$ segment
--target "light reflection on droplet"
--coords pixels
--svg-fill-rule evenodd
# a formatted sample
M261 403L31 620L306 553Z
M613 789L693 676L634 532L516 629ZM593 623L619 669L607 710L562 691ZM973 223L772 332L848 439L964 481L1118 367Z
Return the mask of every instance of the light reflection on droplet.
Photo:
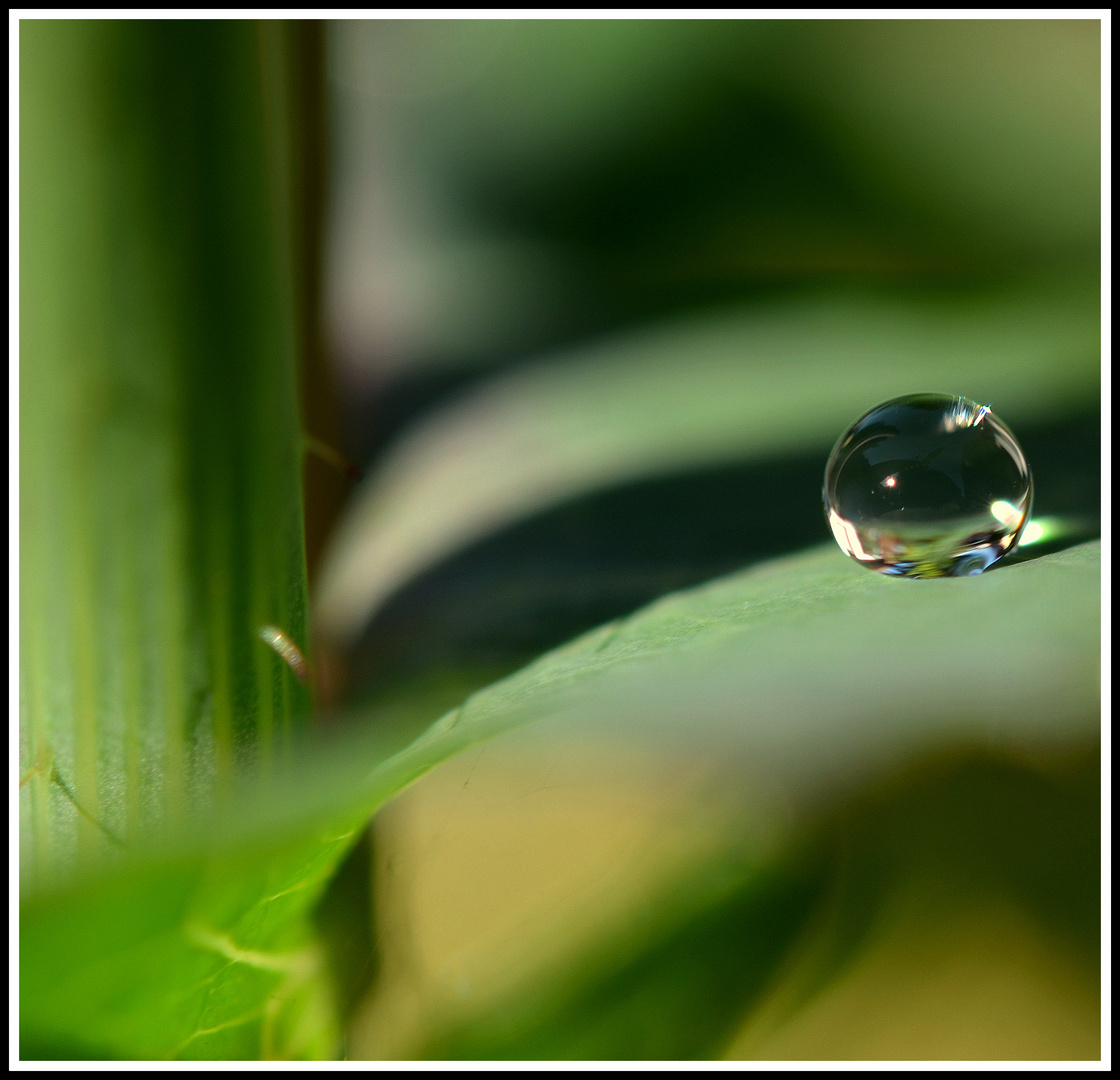
M1014 529L1021 518L1021 510L1005 500L995 500L990 507L993 516L1009 528Z
M917 394L885 402L861 417L837 441L826 468L823 504L838 546L860 563L885 574L914 577L960 576L981 573L1016 546L1028 523L1032 497L1031 471L1013 434L990 409L957 395Z

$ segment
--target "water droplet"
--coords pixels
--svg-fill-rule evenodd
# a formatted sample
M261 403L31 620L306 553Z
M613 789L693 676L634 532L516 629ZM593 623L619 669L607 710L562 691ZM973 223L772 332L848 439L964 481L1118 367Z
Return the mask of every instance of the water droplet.
M989 408L955 395L917 394L885 401L857 420L838 440L825 467L824 509L837 542L846 553L870 569L887 574L920 578L980 574L1013 548L1029 519L1033 490L1029 464L1011 431Z

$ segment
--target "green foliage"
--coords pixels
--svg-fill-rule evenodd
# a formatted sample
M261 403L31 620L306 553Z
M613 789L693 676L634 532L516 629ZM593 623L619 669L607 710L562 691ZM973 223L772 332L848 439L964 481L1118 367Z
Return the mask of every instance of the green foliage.
M835 780L838 765L849 778L912 754L972 742L1024 750L1080 744L1094 735L1098 714L1093 675L1099 591L1099 547L1088 545L974 578L903 584L866 573L832 549L774 563L664 600L624 622L594 632L472 697L409 747L367 768L379 756L366 735L314 768L311 754L301 755L301 768L212 828L209 846L195 838L193 854L174 855L174 842L102 881L29 901L22 915L21 949L27 964L20 996L28 1046L89 1045L122 1056L246 1056L284 1046L274 1032L276 1000L307 992L304 982L316 964L302 917L360 822L402 787L460 750L528 722L611 729L628 737L704 739L788 781L808 804ZM884 674L883 656L868 640L891 640L896 675ZM1007 623L997 638L988 630L992 611Z
M325 632L348 642L391 593L428 565L498 528L586 492L632 480L736 461L822 449L871 404L921 388L964 394L990 405L1013 426L1065 415L1094 400L1099 380L1099 310L1095 280L1075 278L932 299L868 289L825 293L649 327L496 377L418 423L356 494L335 536L316 591L316 621ZM763 495L755 511L759 529L767 525Z
M338 1054L342 1023L369 962L369 927L351 918L367 900L368 870L358 861L326 891L373 812L416 779L463 750L531 725L545 738L707 749L741 782L779 786L802 824L796 841L775 855L732 844L649 900L640 917L492 1012L425 1030L417 1053L435 1057L682 1058L716 1056L802 948L811 958L794 980L793 999L811 999L856 953L890 874L955 872L970 887L1001 890L1066 941L1091 983L1096 953L1094 871L1100 546L1091 543L1001 567L978 578L907 582L870 575L829 546L740 570L597 628L472 694L473 669L404 686L397 715L359 714L335 736L310 727L308 691L259 635L273 625L306 647L307 606L300 500L291 209L290 57L284 28L272 24L25 20L20 27L20 866L20 1057L36 1059L323 1058ZM487 533L590 490L719 463L821 449L861 409L896 392L945 389L989 402L1012 424L1091 409L1097 390L1097 294L1075 277L936 302L888 293L827 293L647 330L500 377L413 429L360 498L328 564L318 617L340 638L351 637L396 587ZM575 88L573 116L618 74L604 62L601 83ZM432 721L451 692L466 698L405 747L400 734ZM910 779L886 791L873 786L892 771Z
M20 26L20 335L21 872L26 886L40 892L84 867L105 865L227 798L235 770L275 766L310 713L307 691L259 637L260 627L274 624L305 645L306 603L295 386L284 39L278 24L26 20ZM127 1056L169 1036L125 1007L114 1024L63 1026L78 1044ZM122 955L103 978L123 995L147 985ZM121 908L121 932L142 933L161 908ZM47 958L28 948L22 969L47 975ZM186 885L169 886L165 904L181 903ZM162 971L165 958L152 953L141 970ZM174 992L152 1005L176 1013ZM67 925L58 925L52 941L68 943ZM187 964L184 978L213 974ZM24 1018L36 1013L29 995Z
M21 585L24 872L38 879L66 867L80 854L98 852L208 803L241 759L274 754L309 710L306 692L256 635L260 627L275 623L302 644L306 633L288 225L276 145L286 137L277 32L241 24L30 21L21 26Z
M1099 617L1099 544L1088 544L1003 569L978 579L938 579L913 590L883 576L869 574L830 547L783 560L665 598L627 619L598 629L478 693L438 722L399 759L435 764L455 745L461 748L530 720L689 740L715 739L729 751L741 746L751 760L812 790L835 772L864 769L911 750L963 739L1016 745L1077 740L1095 734L1099 709L1096 676ZM987 612L998 612L1002 632L992 640Z
M1088 985L1094 980L1099 948L1099 756L1092 754L1046 771L1023 767L998 753L966 758L955 755L927 757L827 814L781 856L761 866L734 849L676 884L672 892L652 898L637 923L617 927L534 988L432 1031L422 1053L433 1059L692 1059L724 1056L730 1038L799 949L803 960L792 977L781 1020L788 1020L840 975L866 944L898 883L917 880L928 890L949 879L958 905L974 904L985 893L1005 896L1025 908L1076 957Z

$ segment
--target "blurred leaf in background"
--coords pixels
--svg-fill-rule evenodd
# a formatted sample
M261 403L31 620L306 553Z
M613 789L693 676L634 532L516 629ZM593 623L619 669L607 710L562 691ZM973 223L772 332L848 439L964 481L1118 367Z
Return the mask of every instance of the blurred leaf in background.
M934 388L989 401L1019 435L1036 475L1036 516L1061 515L1091 537L1099 526L1099 304L1100 22L1089 20L660 20L367 22L336 27L331 65L339 139L328 273L330 326L348 407L349 453L375 464L334 538L316 594L316 624L350 656L350 696L405 729L567 638L676 589L827 539L818 496L829 444L860 411L895 394ZM653 668L600 711L580 697L583 722L554 743L470 753L424 780L379 819L376 882L384 971L353 1032L353 1052L376 1056L1096 1056L1093 977L1030 915L1029 891L998 899L948 838L961 783L978 830L1042 865L1046 822L1009 823L996 792L1058 784L1052 812L1082 852L1071 875L1093 897L1097 878L1092 764L1064 785L1061 761L983 756L966 730L1017 711L965 689L967 662L936 655L957 633L950 617L927 622L925 658L894 663L899 637L867 610L846 625L853 657L830 661L835 643L799 635L768 658L775 687L764 703L760 667L736 694L717 690L743 660L658 683ZM895 941L867 986L909 985L893 1034L863 1038L870 990L827 1023L794 1021L799 1008L758 1004L798 975L794 957L837 949L825 912L837 886L822 884L795 930L791 975L763 974L745 956L735 992L715 961L749 925L759 881L833 880L870 881L852 850L897 870L914 839L883 847L862 824L828 834L824 805L794 814L789 833L712 908L703 883L725 881L727 840L693 838L685 865L659 841L735 789L766 805L799 805L788 785L750 757L698 793L668 778L706 772L696 716L717 699L729 708L721 758L743 709L773 732L806 685L822 685L816 713L826 732L848 715L887 738L922 713L927 676L956 703L890 766L845 728L839 743L806 738L807 760L835 765L849 784L824 802L837 814L861 783L897 791L900 836L907 836L911 801L924 797L939 845L920 875L931 904L844 902L874 940ZM1055 626L1064 602L1033 595L1022 618L1055 631L1040 652L1096 681L1095 615L1080 646ZM1092 757L1095 705L1053 701L1045 727ZM709 971L731 1008L703 1038L685 1009ZM603 749L599 734L657 702L659 732ZM922 998L913 988L934 940L965 960ZM882 665L884 715L874 721L875 684L828 686L820 672L858 670ZM977 664L1005 691L1010 670L977 642ZM1007 947L978 948L975 926L1008 924ZM1001 1011L987 1003L1009 979L1034 988ZM800 841L829 856L783 870ZM967 1010L952 1008L967 985L986 987ZM676 940L695 961L667 968ZM915 1028L913 1010L948 1019Z
M272 23L21 22L21 336L21 1055L42 1058L289 1057L547 1059L1097 1058L1100 1053L1099 543L1100 486L1099 279L1100 20L434 20L332 23L321 63L309 31ZM875 401L916 389L963 393L989 403L1014 427L1032 464L1045 540L980 577L909 583L867 574L828 543L819 500L824 461L834 436ZM313 665L341 672L331 722L309 725L306 690L259 633L275 625L305 647L304 535L314 557ZM318 344L314 208L325 150L316 71L329 76L330 144L323 304L333 375ZM360 461L368 474L329 541L324 526L340 492L310 468L298 493L301 445ZM343 445L332 446L331 379L340 387ZM303 367L303 433L296 406L297 354Z
M927 284L1076 263L1095 269L1099 244L1099 23L1093 20L540 20L367 21L337 27L331 63L338 131L329 296L336 349L348 387L383 386L387 375L499 363L536 348L651 315L836 278L899 279Z

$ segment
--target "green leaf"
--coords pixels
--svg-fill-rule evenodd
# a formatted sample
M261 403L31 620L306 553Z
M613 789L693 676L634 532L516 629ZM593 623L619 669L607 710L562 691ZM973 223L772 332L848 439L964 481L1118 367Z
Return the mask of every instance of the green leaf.
M300 886L319 883L339 852L319 836L313 852L288 853L248 847L225 850L223 858L154 854L99 880L81 880L51 894L25 901L21 915L21 1058L67 1058L79 1047L84 1058L232 1058L332 1056L335 1037L332 1002L325 984L322 959L305 920L310 890Z
M628 619L594 631L468 699L409 747L382 760L369 734L343 741L325 758L307 748L298 769L213 824L211 833L137 858L129 871L28 900L21 917L21 953L36 960L21 968L21 1025L30 1044L108 1046L115 1054L252 1056L275 1036L264 1002L272 992L299 993L317 961L301 919L366 816L413 780L459 751L527 723L566 738L623 737L708 746L744 771L744 782L779 784L794 802L806 805L917 754L974 743L1022 750L1091 743L1098 725L1099 544L1090 544L970 578L915 581L890 579L864 571L833 548L808 552L665 598Z
M222 23L26 21L20 25L21 517L21 1056L45 1058L327 1057L335 1048L335 1010L310 912L368 815L415 778L463 748L534 720L571 734L609 729L627 738L701 739L810 798L921 749L973 737L1018 747L1092 737L1097 549L1079 549L961 582L895 583L861 572L831 548L680 594L576 642L473 697L399 754L362 735L332 747L297 730L308 709L305 690L259 636L274 625L303 646L306 614L295 405L284 51L276 26ZM346 629L413 572L480 533L558 499L621 479L826 441L871 401L923 385L987 399L1009 420L1089 402L1096 391L1095 296L1044 289L978 307L912 308L856 297L657 333L516 374L415 433L379 481L372 526L357 519L358 542L325 596L356 579L352 606L325 603L325 622Z
M901 581L864 571L830 545L663 598L629 618L599 628L469 698L383 768L401 779L420 772L458 750L530 721L550 723L570 736L602 734L717 747L722 753L738 753L752 771L813 795L914 753L970 741L1003 746L1048 746L1092 740L1099 725L1099 543L1091 543L966 579Z
M880 898L894 878L925 875L965 883L953 902L974 903L973 893L1003 892L1074 953L1093 978L1099 769L1083 769L1072 786L1023 768L1023 762L1093 748L1099 733L1099 547L1093 543L969 579L942 579L930 590L863 571L829 546L666 598L628 619L590 634L476 695L438 725L431 749L453 738L495 737L533 719L537 759L571 746L655 747L683 760L721 760L731 789L773 795L816 831L810 860L781 858L760 869L756 853L735 851L652 897L568 963L475 1012L432 1013L409 1054L440 1058L686 1058L718 1055L735 1026L754 1006L829 895L837 909L808 946L812 962L794 987L794 1014L844 970L879 915ZM874 788L884 775L933 759L934 768L912 773L880 799ZM837 815L836 804L860 796L872 784L871 807ZM1058 882L1047 869L1063 866Z
M1010 424L1045 419L1092 403L1099 392L1099 303L1095 284L1050 284L976 297L931 301L853 292L792 300L751 311L693 318L625 335L571 354L534 363L493 381L416 425L356 494L327 554L315 599L314 617L324 633L351 640L393 591L439 559L511 522L577 495L627 481L753 457L821 449L823 462L829 445L852 420L882 399L922 390L958 393L989 404ZM759 506L759 528L765 528L765 506Z
M27 896L54 895L115 863L132 875L136 852L210 816L238 772L278 767L310 712L306 688L260 634L272 626L306 648L306 598L296 394L287 53L282 25L233 21L23 20L20 25L20 756L21 882ZM68 893L78 908L48 919L49 932L25 939L20 972L33 1048L128 1057L201 1039L199 1030L263 1006L280 969L266 967L238 980L215 975L218 945L186 955L150 943L152 929L167 912L180 910L199 883L183 872L143 877L103 910L97 891ZM53 996L54 963L84 950L100 956L91 988L39 1007L36 989ZM301 958L285 970L292 1016L273 1016L276 1031L296 1030L316 973ZM212 979L205 1008L182 1011L174 988L183 980ZM259 936L306 938L301 912L284 911ZM231 874L242 910L252 910L266 884L238 871ZM304 1041L330 1039L330 1016ZM146 943L141 958L128 948L137 937Z
M570 962L478 1013L434 1015L410 1053L436 1057L689 1057L714 1055L804 932L803 921L774 922L767 912L817 911L823 895L845 888L838 926L827 927L800 997L813 996L851 958L875 916L875 897L893 872L924 851L938 874L947 866L974 886L993 881L1059 934L1092 930L1092 841L1094 771L1089 770L1071 797L1005 763L1093 747L1099 732L1099 546L1092 544L992 571L978 578L909 582L867 573L830 545L667 597L631 617L595 631L471 697L385 768L410 772L449 753L531 723L535 758L575 746L644 749L721 762L730 788L774 799L808 823L887 774L921 761L986 749L998 757L993 767L935 774L878 811L842 848L850 867L835 880L833 823L826 819L814 859L759 868L756 852L735 853L679 882L667 896L652 896L625 921ZM1057 895L1040 866L1067 866ZM759 941L752 935L754 920L768 920L775 940ZM1063 835L1052 836L1051 820L1065 822Z
M303 645L306 617L288 222L283 186L284 95L277 30L245 23L64 21L21 22L21 381L21 756L23 872L37 877L65 868L82 852L103 853L208 799L239 758L279 751L286 733L309 711L306 691L257 633L273 624Z
M82 868L67 880L25 890L20 903L20 1055L25 1058L257 1059L334 1057L338 1036L334 992L328 984L328 962L315 933L311 912L372 810L393 791L385 782L372 784L371 764L390 757L392 747L377 731L360 730L339 741L303 733L291 760L270 775L241 776L238 793L199 819L146 837L122 853L116 863Z

